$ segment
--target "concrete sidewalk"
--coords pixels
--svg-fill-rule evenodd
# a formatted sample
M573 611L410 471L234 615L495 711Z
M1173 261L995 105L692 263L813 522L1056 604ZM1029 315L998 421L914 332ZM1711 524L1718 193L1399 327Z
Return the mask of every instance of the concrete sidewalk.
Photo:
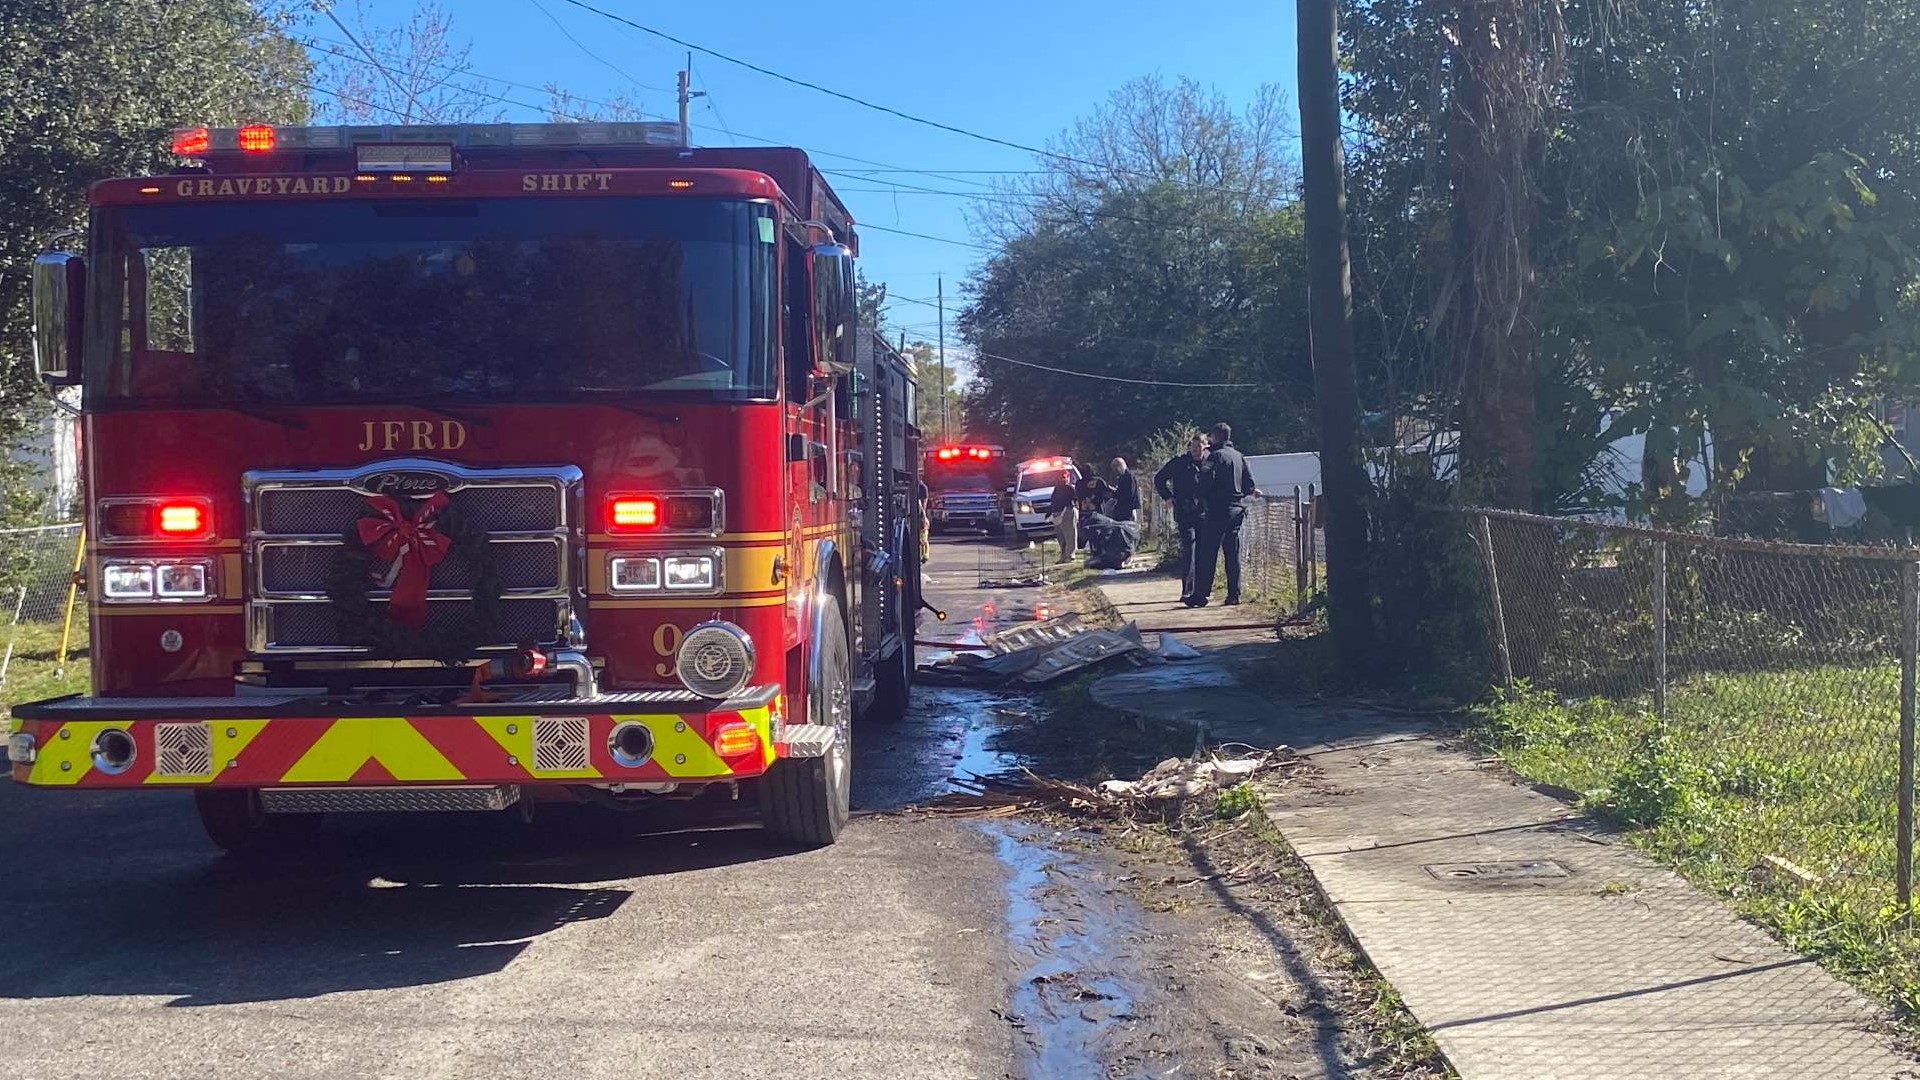
M1514 782L1504 770L1448 742L1420 720L1357 707L1290 702L1240 686L1242 664L1273 656L1272 633L1228 631L1184 636L1204 657L1112 677L1095 685L1094 698L1110 707L1200 723L1208 741L1292 746L1319 769L1319 778L1266 791L1267 813L1304 861L1366 955L1399 992L1465 1080L1708 1077L1853 1078L1920 1077L1920 1069L1888 1039L1883 1010L1573 809ZM1178 584L1167 578L1123 578L1099 583L1115 614L1147 629L1256 621L1255 607L1188 609L1171 602Z

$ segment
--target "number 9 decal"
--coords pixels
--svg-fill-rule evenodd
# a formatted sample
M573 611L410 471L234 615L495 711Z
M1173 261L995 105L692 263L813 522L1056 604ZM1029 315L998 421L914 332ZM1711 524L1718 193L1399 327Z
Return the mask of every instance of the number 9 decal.
M672 623L662 623L653 631L652 644L654 652L663 660L654 664L657 677L669 677L675 673L675 657L684 635L680 627Z

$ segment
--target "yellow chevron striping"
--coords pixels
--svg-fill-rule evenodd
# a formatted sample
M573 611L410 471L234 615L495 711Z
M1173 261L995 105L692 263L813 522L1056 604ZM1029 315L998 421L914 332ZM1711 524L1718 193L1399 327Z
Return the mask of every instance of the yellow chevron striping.
M612 719L617 723L629 720L652 721L648 725L655 739L653 759L671 776L677 778L694 778L724 776L730 772L702 736L690 723L680 722L678 717L617 716Z
M31 770L31 783L64 786L77 784L92 768L91 747L93 739L104 729L128 726L123 721L73 721L63 724L58 735L40 745Z
M368 761L377 761L398 781L447 781L464 779L451 763L402 717L337 720L282 778L286 783L338 783L348 781Z

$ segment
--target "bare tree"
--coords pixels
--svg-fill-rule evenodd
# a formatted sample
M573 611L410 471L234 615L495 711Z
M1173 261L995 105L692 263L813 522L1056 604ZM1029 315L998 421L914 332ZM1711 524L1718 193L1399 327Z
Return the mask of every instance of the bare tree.
M365 0L355 0L352 10L344 15L327 6L320 9L343 41L323 41L318 87L324 99L318 103L320 114L349 124L427 124L500 120L504 115L498 93L472 72L470 44L456 37L452 15L435 0L421 0L402 23L378 25L369 19Z
M556 82L548 82L543 88L547 96L546 109L549 120L553 122L594 121L636 122L649 118L640 102L623 94L616 94L605 100L597 100L581 97L563 88Z

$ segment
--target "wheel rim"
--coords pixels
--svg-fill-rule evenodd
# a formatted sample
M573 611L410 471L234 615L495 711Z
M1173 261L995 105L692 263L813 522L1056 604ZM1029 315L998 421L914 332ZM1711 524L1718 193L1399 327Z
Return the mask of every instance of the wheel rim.
M828 762L837 805L847 802L851 757L851 691L844 654L836 665L832 683L827 692L828 721L836 731Z

